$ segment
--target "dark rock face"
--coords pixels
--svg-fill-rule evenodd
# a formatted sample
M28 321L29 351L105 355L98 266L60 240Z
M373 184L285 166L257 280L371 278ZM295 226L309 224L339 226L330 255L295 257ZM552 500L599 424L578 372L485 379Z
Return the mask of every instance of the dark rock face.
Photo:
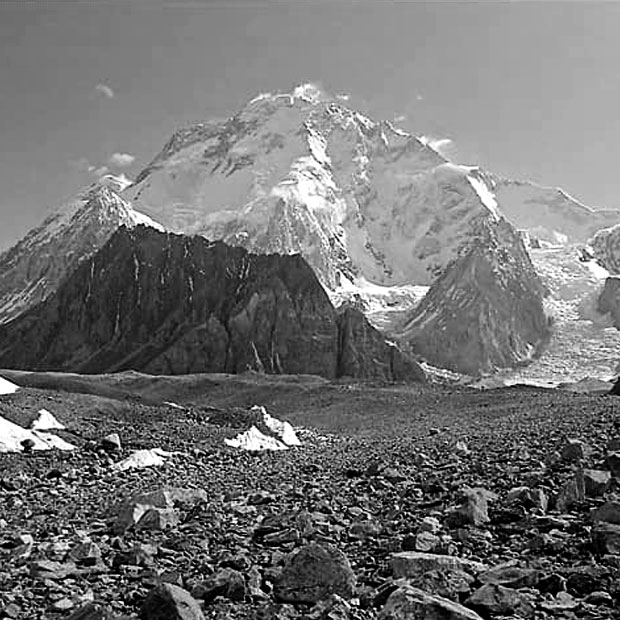
M465 254L453 262L435 283L407 321L398 336L431 363L464 373L473 375L508 367L527 361L542 348L550 334L549 323L544 313L542 300L545 290L533 267L522 241L507 222L501 220L480 231L480 238Z
M133 369L155 374L177 374L199 372L241 372L252 369L269 373L316 374L332 378L345 374L404 380L407 367L415 371L409 378L418 379L422 371L391 346L360 316L345 312L340 318L308 264L300 256L256 255L220 242L212 243L203 238L161 233L153 229L141 227L130 230L122 227L96 255L82 264L51 298L0 329L0 367L97 373ZM341 355L341 341L347 350Z
M606 279L606 281L598 300L598 311L603 314L610 314L612 320L614 325L617 329L620 329L620 278L610 277Z

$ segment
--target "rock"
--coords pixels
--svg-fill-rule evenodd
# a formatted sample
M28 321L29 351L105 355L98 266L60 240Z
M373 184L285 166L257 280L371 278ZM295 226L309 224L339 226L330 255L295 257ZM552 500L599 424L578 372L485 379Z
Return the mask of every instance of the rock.
M66 620L114 620L115 616L108 610L102 606L91 602L82 606L73 612Z
M581 476L577 475L566 482L561 489L556 502L556 508L561 512L565 512L577 504L582 503L585 499L585 489L584 478Z
M386 604L379 614L379 620L481 620L480 616L473 611L459 604L444 598L427 593L422 590L408 585L400 587L389 596Z
M584 602L591 605L600 606L613 606L613 599L611 595L607 592L603 591L595 591L585 596Z
M465 603L469 606L485 616L492 614L503 615L516 614L524 618L532 617L534 613L534 607L527 598L510 588L495 584L487 583L474 592Z
M532 489L526 486L522 486L518 487L514 487L508 492L506 500L508 504L513 504L517 503L528 509L532 508L537 509L543 512L546 512L548 507L548 499L545 493L542 489Z
M100 444L101 448L108 452L120 452L122 447L120 437L118 433L111 433L101 439Z
M460 571L475 575L482 572L486 569L485 565L474 561L453 556L425 553L414 551L405 551L392 554L390 562L394 579L416 577L424 573L431 571Z
M310 611L305 614L305 618L309 620L345 620L350 617L351 609L351 605L341 597L333 593L327 598L318 602Z
M606 522L596 522L592 528L591 535L593 544L596 552L602 555L608 554L615 555L620 555L620 525Z
M585 469L578 473L582 477L584 484L584 488L586 496L591 497L598 497L603 495L609 488L611 480L611 475L608 471L588 469Z
M588 451L588 446L582 440L573 438L567 438L561 449L561 459L567 462L577 462L584 459Z
M414 549L421 552L432 552L436 550L441 544L441 538L433 533L427 531L423 531L418 533L415 538ZM406 550L405 546L402 548Z
M377 536L381 533L382 529L379 523L373 519L369 519L367 520L354 522L349 528L348 534L350 538L358 540L365 540L369 538L373 538Z
M114 531L119 534L123 533L130 527L137 525L149 510L156 509L157 514L152 513L141 526L150 528L152 523L156 530L160 525L167 526L176 523L172 511L175 501L190 504L208 500L207 494L202 489L186 489L174 487L163 487L150 492L136 494L124 500L117 511L117 516L114 526Z
M277 599L283 602L302 603L314 603L332 594L337 594L343 598L348 599L353 595L356 579L346 556L338 549L330 544L322 544L312 543L300 548L288 556L283 570L275 584L274 593Z
M101 551L97 544L96 544L91 541L87 541L76 545L69 553L68 558L73 561L79 566L93 566L101 561Z
M615 478L620 478L620 452L615 451L608 454L605 459L605 463L611 474Z
M239 572L233 569L225 568L210 576L192 589L191 593L194 598L201 599L207 604L213 601L218 595L233 601L244 601L246 594L246 585L243 575Z
M450 527L459 527L463 525L473 525L477 527L484 525L490 522L488 511L488 501L496 499L496 495L483 488L468 488L463 491L464 499L461 506L448 515L447 522Z
M620 525L620 501L609 501L604 504L592 512L591 518L594 523L601 522L611 523L613 524Z
M158 586L149 592L140 610L140 616L141 620L204 620L204 616L198 602L185 590L178 586L166 583Z
M539 577L539 573L536 569L523 568L512 565L500 565L478 575L478 580L484 584L500 585L506 587L516 589L528 587L535 587L538 582Z
M549 594L556 596L560 592L565 590L566 583L566 579L557 573L552 573L552 574L541 577L538 582L536 588L542 593Z
M179 523L179 517L175 509L169 508L148 507L146 511L141 516L136 525L136 529L159 530L163 530L171 528L175 526Z

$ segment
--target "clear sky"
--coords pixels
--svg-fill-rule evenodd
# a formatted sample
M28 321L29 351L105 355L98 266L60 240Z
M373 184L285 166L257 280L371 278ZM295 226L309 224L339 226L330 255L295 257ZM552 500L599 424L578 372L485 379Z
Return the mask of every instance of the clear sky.
M426 2L379 0L206 0L202 2L141 0L0 0L0 248L5 248L92 179L94 170L106 165L112 171L135 175L161 148L174 129L191 121L229 115L260 91L289 91L296 83L319 81L328 92L350 94L350 104L376 118L398 119L402 128L436 138L451 138L445 153L464 163L476 163L501 174L561 187L592 206L620 206L620 2Z

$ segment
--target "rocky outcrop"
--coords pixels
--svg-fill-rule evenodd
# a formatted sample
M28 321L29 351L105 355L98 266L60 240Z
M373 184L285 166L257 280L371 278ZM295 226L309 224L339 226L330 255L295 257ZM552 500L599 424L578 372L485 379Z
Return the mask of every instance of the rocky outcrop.
M33 230L23 239L0 256L0 323L6 322L44 300L56 290L61 282L84 260L101 248L122 224L129 227L141 224L159 226L145 216L133 210L130 205L117 194L122 188L113 177L107 177L84 192L73 202L50 216L37 228Z
M547 340L550 330L542 302L545 289L535 271L520 238L506 221L501 220L480 232L480 241L461 257L453 262L443 275L439 278L405 323L398 336L432 364L467 374L477 375L531 360Z
M610 277L605 280L604 286L599 296L597 307L598 311L602 314L609 314L616 328L620 330L620 278L616 277Z
M332 378L347 374L387 379L420 379L420 370L384 340L360 315L353 318L347 312L340 318L310 267L300 256L255 255L219 242L212 243L203 238L162 233L148 227L121 228L95 256L80 265L51 298L0 329L0 367L12 368L71 371L89 373L135 369L158 375L202 372L241 372L252 369L269 373L316 374Z
M620 274L620 224L606 229L599 230L590 241L593 256L601 266L608 270L612 274Z

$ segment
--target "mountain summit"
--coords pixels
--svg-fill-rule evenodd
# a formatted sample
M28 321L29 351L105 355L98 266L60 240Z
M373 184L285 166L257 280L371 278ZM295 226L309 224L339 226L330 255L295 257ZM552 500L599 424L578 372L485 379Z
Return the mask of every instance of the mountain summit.
M235 115L223 121L201 123L176 132L162 150L140 174L125 195L139 209L161 222L170 231L207 236L260 253L302 253L327 288L334 291L346 280L361 278L378 285L430 284L471 241L481 221L499 218L496 204L477 168L454 165L430 147L426 140L407 134L386 121L374 121L308 85L296 88L291 94L263 94L253 99Z

